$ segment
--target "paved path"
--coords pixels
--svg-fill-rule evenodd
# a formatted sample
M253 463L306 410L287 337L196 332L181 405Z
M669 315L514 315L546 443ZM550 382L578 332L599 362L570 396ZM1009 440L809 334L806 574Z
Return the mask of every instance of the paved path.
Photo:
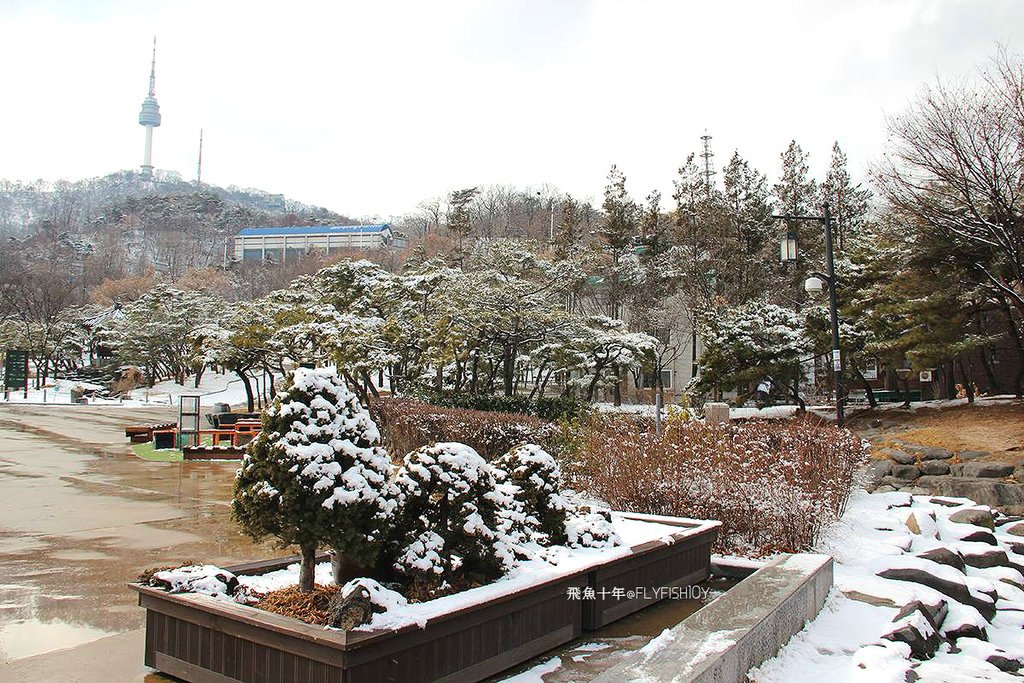
M143 461L132 455L122 429L127 424L174 419L169 408L122 409L108 407L0 405L0 680L51 681L163 681L146 671L141 663L143 613L125 584L147 568L195 560L223 564L270 556L274 549L256 547L240 534L230 518L230 498L235 462L160 463Z

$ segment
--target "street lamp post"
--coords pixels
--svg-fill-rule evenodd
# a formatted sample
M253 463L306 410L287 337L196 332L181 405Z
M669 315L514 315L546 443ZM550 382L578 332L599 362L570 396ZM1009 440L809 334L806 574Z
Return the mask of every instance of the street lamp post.
M845 392L842 359L840 348L837 285L835 273L831 215L829 205L825 202L822 216L777 215L772 218L788 221L808 220L820 222L824 227L824 234L826 273L812 272L810 277L805 281L805 289L810 295L820 292L824 283L828 288L832 343L832 363L834 375L836 413L838 426L844 426L844 408ZM796 232L790 228L783 238L780 250L780 256L783 263L797 262Z

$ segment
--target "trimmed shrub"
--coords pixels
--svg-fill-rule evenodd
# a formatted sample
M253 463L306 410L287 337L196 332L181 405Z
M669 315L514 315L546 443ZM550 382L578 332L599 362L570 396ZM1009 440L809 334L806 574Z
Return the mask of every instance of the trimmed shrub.
M862 442L849 431L808 421L753 421L743 424L710 424L699 421L674 421L661 437L656 435L651 421L620 416L594 415L568 426L562 436L563 464L569 483L607 501L613 509L719 520L724 522L715 551L754 556L809 550L822 530L842 514L852 486L854 471L867 455Z
M518 488L515 498L522 503L526 528L531 538L542 545L561 545L566 543L566 511L569 507L568 501L561 495L562 485L561 469L553 457L538 444L519 444L492 462L510 482Z
M490 460L505 453L514 446L526 442L545 444L556 429L552 424L538 417L441 407L408 399L382 398L376 406L384 434L384 441L390 453L408 453L422 446L442 442L458 442L470 446L486 459Z
M262 430L249 446L236 476L232 511L245 533L257 540L269 535L276 537L283 546L299 545L302 556L300 591L312 590L314 553L321 543L335 547L337 556L354 566L353 572L374 567L382 540L377 529L394 507L391 461L379 444L379 434L372 418L333 370L297 368L288 387L263 414Z
M392 546L396 552L393 568L411 584L413 594L425 597L492 581L501 575L516 562L510 541L501 528L502 510L515 509L515 500L500 488L492 467L471 447L457 443L439 443L420 448L406 455L396 478L398 501L396 537Z

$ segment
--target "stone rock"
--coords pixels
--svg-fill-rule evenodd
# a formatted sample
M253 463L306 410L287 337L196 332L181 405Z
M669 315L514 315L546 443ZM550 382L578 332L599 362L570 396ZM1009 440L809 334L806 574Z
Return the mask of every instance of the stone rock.
M332 596L328 608L328 624L333 627L348 631L371 620L374 612L374 606L370 598L369 592L364 586L359 586L344 598L340 590Z
M933 629L938 632L948 612L948 604L944 601L940 601L934 605L930 605L918 600L916 600L904 606L892 620L895 623L915 612L921 612L925 617Z
M1024 537L1024 522L1018 522L1009 526L1005 526L1000 528L1001 532L1020 537Z
M987 531L980 530L968 534L959 539L960 541L986 543L993 546L997 546L998 544L997 540L993 534Z
M928 495L929 491L926 489L916 485L914 486L903 486L900 490L906 493L913 495Z
M920 463L918 467L922 475L934 476L947 475L950 471L950 465L946 462L942 460L926 460Z
M947 460L953 457L953 453L950 451L945 449L932 447L925 447L920 449L921 459L923 460Z
M970 450L964 450L966 451L961 451L957 454L961 461L967 461L975 459L989 455L989 452Z
M727 403L714 402L704 403L704 412L706 422L714 424L717 423L729 423L730 419L729 411L729 407Z
M864 483L866 489L872 490L878 487L885 476L889 475L891 468L891 462L887 460L873 460L867 464L865 468Z
M906 482L895 477L890 475L888 475L883 477L880 481L880 486L888 486L896 488L905 484Z
M874 488L873 493L890 493L898 490L892 486L886 484L882 484Z
M949 639L954 641L960 638L972 638L987 641L987 630L979 625L970 622L966 622L955 627L943 630L943 635Z
M1022 667L1021 661L1001 654L993 654L986 657L986 661L1002 671L1009 673L1017 673Z
M964 560L960 555L945 547L938 547L931 550L919 553L915 556L955 568L961 572L966 572L966 564Z
M901 607L896 602L888 598L868 594L858 591L846 591L842 593L847 598L875 606L890 607Z
M917 479L920 475L920 471L918 467L910 465L897 465L892 465L892 475L900 479L909 480Z
M917 608L920 603L910 603L915 607L908 612L901 619L893 621L899 626L881 637L882 639L897 642L903 642L910 646L912 658L921 660L931 658L935 653L941 641L938 632L931 619L924 611ZM905 609L899 614L904 614Z
M956 464L952 464L950 467L950 473L952 476L961 477L963 476L963 463Z
M929 498L929 503L936 505L947 507L959 507L961 503L950 500L939 498Z
M1024 511L1024 485L1001 481L951 476L930 478L926 482L934 495L972 499L977 504L999 509L1008 514L1018 514ZM918 484L924 486L924 481Z
M993 547L987 550L979 552L975 551L962 551L963 562L967 565L976 568L987 568L999 566L1009 566L1009 560L1005 551L995 547Z
M995 615L996 610L993 603L979 598L969 591L967 585L943 579L921 569L892 567L883 570L876 575L883 578L916 583L927 586L936 590L948 597L973 607L979 611L986 620L991 622Z
M984 527L990 530L994 530L994 519L990 510L978 508L968 508L953 512L949 517L950 521Z
M917 462L917 458L912 454L897 450L890 453L891 460L902 465L912 465Z
M922 535L923 530L927 530L929 536L935 537L936 533L936 518L934 513L917 510L909 515L905 522L906 526L913 534Z
M1014 471L1014 465L1009 463L995 462L968 462L963 464L963 477L991 478L1003 478L1011 476Z

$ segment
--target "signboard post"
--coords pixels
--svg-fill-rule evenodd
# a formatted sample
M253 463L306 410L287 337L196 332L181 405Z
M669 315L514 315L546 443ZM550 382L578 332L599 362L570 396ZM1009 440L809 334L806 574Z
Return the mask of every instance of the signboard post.
M180 398L178 423L179 447L186 446L198 446L198 434L200 427L200 396L182 395Z
M22 389L23 397L27 399L29 353L23 350L9 349L5 351L4 372L4 379L5 399L9 401L10 389Z

